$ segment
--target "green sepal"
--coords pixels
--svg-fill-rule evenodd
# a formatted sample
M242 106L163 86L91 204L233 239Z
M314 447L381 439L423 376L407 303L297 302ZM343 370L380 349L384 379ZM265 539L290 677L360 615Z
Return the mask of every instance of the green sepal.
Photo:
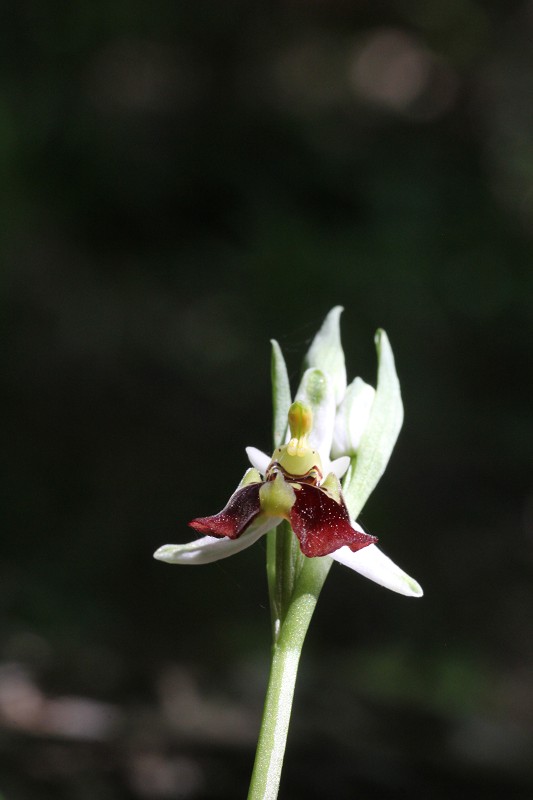
M272 349L271 366L272 397L273 409L273 444L275 449L286 442L288 423L288 414L292 402L288 372L281 348L276 340L271 340ZM267 533L267 577L271 612L273 637L274 641L279 634L285 599L282 590L283 581L280 554L286 539L291 547L293 543L294 536L283 535L284 527L283 524Z
M357 453L351 460L351 466L344 481L343 493L350 515L356 519L386 468L403 422L403 408L398 377L396 371L394 358L387 335L384 330L378 330L375 339L378 361L378 369L376 393L368 422L360 442Z
M285 443L288 423L288 414L292 402L291 397L290 384L285 361L280 346L276 340L271 340L272 349L271 370L272 391L273 403L273 441L274 449Z

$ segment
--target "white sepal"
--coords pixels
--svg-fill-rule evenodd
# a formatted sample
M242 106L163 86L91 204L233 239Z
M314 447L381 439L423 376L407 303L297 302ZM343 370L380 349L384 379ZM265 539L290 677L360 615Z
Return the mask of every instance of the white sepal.
M351 551L347 545L330 554L333 559L359 573L365 577L391 590L406 596L419 597L423 596L423 591L418 582L409 576L379 549L376 545L372 544L356 552ZM357 525L353 525L356 529L363 530Z
M162 545L154 554L154 558L171 564L180 564L201 565L221 560L249 547L270 530L275 527L281 522L281 518L268 517L255 522L237 539L221 538L206 536L191 542L181 545Z

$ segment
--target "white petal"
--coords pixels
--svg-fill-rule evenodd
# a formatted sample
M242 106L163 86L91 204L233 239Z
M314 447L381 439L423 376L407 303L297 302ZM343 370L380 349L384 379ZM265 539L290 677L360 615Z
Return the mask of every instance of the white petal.
M348 455L353 456L357 451L360 442L369 420L371 410L376 393L374 388L357 377L348 387L343 400L337 412L332 447L333 456Z
M211 563L228 557L252 545L266 533L281 522L281 518L268 517L252 524L238 539L220 538L207 536L182 545L162 545L154 554L154 558L171 564L186 564L197 565Z
M255 447L250 446L245 448L249 460L253 467L254 467L264 476L272 458Z
M340 479L344 476L348 469L350 465L350 457L346 456L341 456L330 463L330 471L332 472Z
M375 545L370 545L355 553L345 546L330 554L333 559L358 572L364 576L391 590L407 596L420 597L424 594L419 584L402 570ZM353 525L358 529L363 530L357 525Z

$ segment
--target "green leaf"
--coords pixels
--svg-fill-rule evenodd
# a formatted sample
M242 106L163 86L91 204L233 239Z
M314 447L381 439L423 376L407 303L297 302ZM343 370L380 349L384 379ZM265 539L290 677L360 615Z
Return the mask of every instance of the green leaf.
M288 414L292 401L288 374L282 351L276 340L271 340L272 348L271 371L273 411L273 444L275 449L286 441L286 435L288 424ZM278 573L280 554L288 537L284 536L283 526L279 526L267 534L267 574L274 642L279 634L281 619L284 612L283 579L283 571L281 567Z
M396 372L394 358L387 335L384 330L378 330L375 338L378 360L378 370L376 394L372 407L369 420L364 432L356 456L352 457L351 468L345 479L343 491L348 508L353 518L357 518L384 471L389 460L403 422L403 408L398 377Z

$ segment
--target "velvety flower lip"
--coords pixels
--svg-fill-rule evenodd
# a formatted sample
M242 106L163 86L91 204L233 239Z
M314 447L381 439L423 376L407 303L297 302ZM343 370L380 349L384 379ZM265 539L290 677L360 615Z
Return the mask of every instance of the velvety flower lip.
M241 487L233 494L228 503L222 511L213 516L197 518L191 521L188 525L198 532L218 537L227 537L234 540L239 537L260 513L259 492L261 484L256 482Z
M296 501L291 512L290 519L291 526L299 540L302 552L309 557L318 557L331 554L340 548L346 546L350 552L356 552L376 542L377 538L351 526L349 515L343 500L337 501L321 488L302 483L296 487Z
M287 519L299 541L302 553L309 558L328 555L346 545L352 553L374 543L377 539L352 526L348 512L342 496L338 477L332 472L323 481L321 458L308 442L313 416L310 408L301 402L294 402L289 413L291 438L287 444L276 449L265 471L264 481L257 469L250 470L243 480L244 484L234 492L224 509L217 514L192 520L189 525L198 532L215 537L240 538L255 519Z

